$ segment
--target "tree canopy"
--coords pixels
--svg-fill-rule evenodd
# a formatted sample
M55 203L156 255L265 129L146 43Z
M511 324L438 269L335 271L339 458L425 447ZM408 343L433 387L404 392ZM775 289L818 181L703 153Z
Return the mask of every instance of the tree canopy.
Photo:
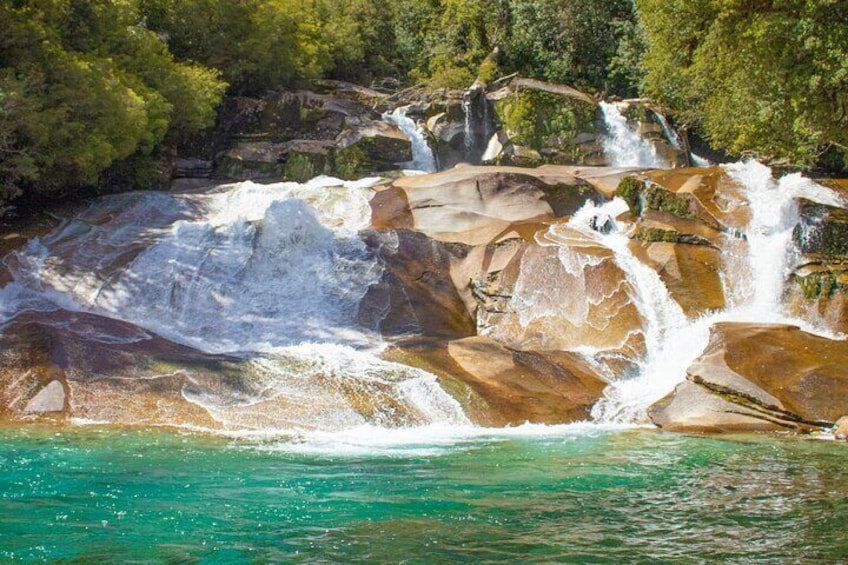
M569 84L588 91L628 96L646 94L665 106L679 123L699 132L716 147L736 155L751 150L763 158L801 167L825 164L845 170L848 139L848 3L840 0L481 0L191 0L0 0L0 204L21 193L36 197L95 187L116 170L128 185L144 186L157 152L211 124L223 94L261 95L272 89L296 87L322 77L365 83L389 77L399 84L427 81L433 86L468 87L477 76L487 80L514 72L533 78Z
M751 151L765 159L803 168L834 158L844 159L848 146L848 2L836 0L637 0L648 46L643 62L645 74L644 92L667 106L680 122L700 130L714 146L733 154ZM844 160L837 168L847 167Z

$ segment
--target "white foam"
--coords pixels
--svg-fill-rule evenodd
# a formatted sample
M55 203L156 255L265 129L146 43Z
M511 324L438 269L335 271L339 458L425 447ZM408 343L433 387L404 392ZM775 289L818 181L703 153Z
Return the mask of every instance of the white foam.
M634 129L630 127L618 104L600 102L600 107L609 133L601 138L603 150L611 166L622 167L640 167L661 168L669 166L658 156L655 146L640 136Z
M527 439L564 440L590 435L639 428L631 424L599 424L591 422L577 422L572 424L554 425L533 424L527 423L518 426L498 428L479 427L468 425L460 426L434 425L391 429L366 425L336 433L316 432L293 432L282 435L228 434L232 437L249 442L238 444L243 447L274 452L342 457L384 456L401 457L423 457L443 455L488 443Z
M403 164L409 169L421 172L433 172L437 170L436 160L432 150L428 143L423 130L411 119L407 115L408 107L398 107L393 112L383 114L383 119L397 125L402 132L409 138L412 144L412 152L413 158L411 162Z

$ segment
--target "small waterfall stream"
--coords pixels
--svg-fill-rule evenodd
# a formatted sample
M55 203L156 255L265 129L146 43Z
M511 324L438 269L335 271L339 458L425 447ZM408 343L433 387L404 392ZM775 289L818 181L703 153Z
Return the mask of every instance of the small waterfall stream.
M589 203L570 220L569 225L592 237L615 253L616 261L628 275L628 280L636 291L635 302L645 321L646 352L636 377L614 381L593 411L594 420L605 423L645 421L647 408L667 394L685 378L687 369L707 345L710 328L714 323L728 321L762 323L781 323L797 325L810 332L835 337L828 331L787 315L783 305L784 285L798 255L792 240L792 231L798 220L796 199L802 197L828 205L845 205L836 193L797 174L789 175L775 182L769 168L755 161L726 166L727 173L743 186L752 214L745 233L744 261L731 263L737 266L725 275L726 295L739 297L724 310L688 321L656 273L633 257L619 225L608 235L591 232L592 218L614 218L627 207L618 199L599 207Z
M633 167L662 168L668 166L658 155L654 146L639 135L628 124L618 105L612 103L600 102L600 107L609 133L601 138L604 152L612 166L623 167Z
M407 116L408 107L398 107L391 112L383 114L383 119L397 125L402 132L409 138L412 144L412 148L413 160L406 164L406 168L419 171L428 172L434 172L438 170L436 159L434 154L428 143L425 135L421 128L412 119Z

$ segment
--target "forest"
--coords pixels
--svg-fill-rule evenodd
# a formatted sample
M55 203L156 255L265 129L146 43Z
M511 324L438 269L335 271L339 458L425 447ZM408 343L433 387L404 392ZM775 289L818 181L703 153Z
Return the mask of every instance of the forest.
M419 84L435 87L468 88L476 78L487 81L510 73L574 86L597 96L645 96L661 106L678 124L729 156L751 155L786 168L844 174L848 165L848 3L838 0L398 0L388 3L377 0L0 0L0 209L11 200L52 201L108 190L149 187L159 156L215 122L216 108L226 95L258 95L274 89L305 87L315 79L327 78L397 88Z

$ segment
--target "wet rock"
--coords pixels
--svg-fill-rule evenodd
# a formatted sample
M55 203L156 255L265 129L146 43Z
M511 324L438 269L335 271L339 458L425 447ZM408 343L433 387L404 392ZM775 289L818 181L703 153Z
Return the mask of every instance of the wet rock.
M393 359L423 368L439 376L442 387L457 399L470 419L478 425L493 426L518 425L528 422L555 424L587 420L591 407L601 395L606 384L578 355L562 352L521 351L509 348L493 340L477 336L448 342L419 339L400 342L389 355Z
M509 297L499 302L494 309L480 308L477 312L479 332L515 349L539 351L566 351L587 348L621 358L635 359L644 352L643 321L633 301L634 291L630 286L624 273L616 263L612 252L576 232L566 232L571 244L568 248L523 244L513 253L508 262L488 283L488 294Z
M462 244L437 241L417 232L406 230L394 230L383 232L370 232L365 235L367 244L378 254L385 269L380 282L371 286L360 304L359 321L364 325L375 329L386 335L399 335L412 333L451 337L474 335L476 323L461 297L451 273L452 265L468 256L468 246Z
M824 262L826 263L808 263L796 269L787 286L787 311L791 314L837 333L848 333L848 264Z
M848 343L812 335L793 326L722 323L712 327L710 341L704 352L688 369L687 381L649 410L652 420L662 428L679 431L716 431L794 429L802 431L829 427L848 411L848 377L844 370L848 357Z
M0 341L0 419L19 420L32 416L56 414L112 423L193 425L213 428L220 426L204 408L186 401L183 395L184 386L189 382L220 381L226 373L227 362L237 363L236 359L206 354L172 343L125 323L88 314L58 311L45 313L33 312L20 315L3 329Z
M805 199L799 199L799 211L800 221L793 232L793 237L800 250L806 254L813 254L826 256L830 260L841 258L848 258L848 210L815 202Z
M672 242L633 242L631 249L634 255L644 263L657 271L672 297L680 305L687 317L693 318L711 311L722 310L726 305L721 274L721 250L702 244L693 245L688 243L679 232L673 231Z
M448 343L448 352L463 371L456 376L462 379L483 399L493 412L502 418L501 423L514 425L529 422L552 424L587 420L592 406L600 397L606 383L600 379L578 355L561 352L525 352L512 350L486 337L473 337Z

